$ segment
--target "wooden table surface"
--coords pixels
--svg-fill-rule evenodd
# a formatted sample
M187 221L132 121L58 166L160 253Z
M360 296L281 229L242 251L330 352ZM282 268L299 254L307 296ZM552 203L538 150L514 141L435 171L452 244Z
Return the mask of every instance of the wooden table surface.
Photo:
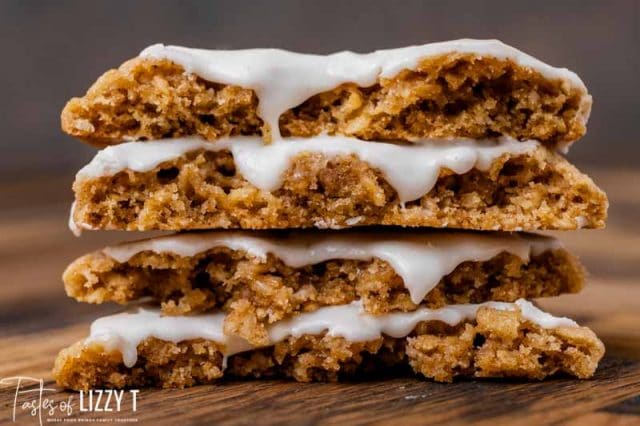
M416 424L457 422L539 424L546 423L579 425L598 424L640 424L640 243L640 172L599 170L591 173L598 184L608 192L611 204L607 230L558 233L567 246L579 255L591 273L587 287L581 294L542 300L540 305L556 314L567 315L592 328L607 345L607 353L594 379L583 381L561 378L538 383L511 381L460 381L453 384L438 384L410 377L337 384L301 384L282 381L230 381L183 390L141 390L137 399L137 410L133 413L130 398L126 398L120 412L79 412L79 394L56 390L43 392L43 400L58 404L71 398L72 415L42 412L42 421L88 422L100 420L110 422L133 421L144 424L341 424L345 423ZM16 396L16 386L7 377L22 376L43 379L45 388L55 388L50 371L57 350L84 336L92 319L118 309L111 305L97 306L76 303L66 298L59 277L67 263L82 253L133 236L112 232L87 233L80 239L73 238L66 227L71 176L59 179L40 179L12 185L0 184L0 348L0 378L8 382L0 387L0 424L12 424L14 401L17 397L15 424L39 424L38 410L31 416L23 403L37 400L38 393L22 393ZM37 385L23 382L22 391L38 389Z

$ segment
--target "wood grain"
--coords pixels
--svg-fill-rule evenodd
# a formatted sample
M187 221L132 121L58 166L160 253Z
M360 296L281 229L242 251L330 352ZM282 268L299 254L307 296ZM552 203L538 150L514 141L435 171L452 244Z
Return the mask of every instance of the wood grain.
M424 424L471 422L481 424L566 424L571 425L640 424L640 250L640 186L631 186L630 182L640 182L640 173L601 170L593 177L609 193L611 204L609 225L606 230L556 233L567 245L581 257L591 273L588 286L581 294L542 300L540 305L554 313L571 316L594 329L607 345L607 354L594 378L586 381L559 378L537 383L489 380L438 384L412 377L370 378L364 381L334 384L303 384L281 381L224 381L214 385L182 390L141 390L135 414L126 400L120 413L81 413L76 409L69 419L78 421L134 419L143 424ZM58 350L85 335L91 319L119 309L112 305L93 306L76 303L66 298L59 278L67 263L82 253L116 241L141 236L121 233L88 233L80 239L73 238L66 228L68 201L67 183L56 179L23 183L20 188L0 188L0 199L12 201L0 218L0 270L3 282L0 286L0 378L23 376L44 378L46 387L54 387L50 372L53 360ZM11 424L15 387L0 385L0 424ZM78 405L78 394L57 391L45 395L57 402L71 398ZM38 418L19 411L15 424L38 424ZM44 191L43 203L34 205L32 200ZM24 390L37 388L29 384Z

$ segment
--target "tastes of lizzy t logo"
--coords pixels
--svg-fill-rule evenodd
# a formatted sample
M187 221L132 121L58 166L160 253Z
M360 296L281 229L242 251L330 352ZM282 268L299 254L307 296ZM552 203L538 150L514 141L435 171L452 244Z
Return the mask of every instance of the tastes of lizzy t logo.
M115 421L119 423L139 421L134 417L124 417L118 413L128 414L136 412L138 408L138 389L123 390L103 389L94 389L71 395L61 392L57 389L45 387L43 379L24 376L17 376L0 379L0 385L6 385L10 387L1 389L3 393L7 390L13 394L12 410L9 414L13 422L29 417L35 420L41 425L45 423L84 423L95 422L102 423ZM103 417L92 415L95 413L103 414Z

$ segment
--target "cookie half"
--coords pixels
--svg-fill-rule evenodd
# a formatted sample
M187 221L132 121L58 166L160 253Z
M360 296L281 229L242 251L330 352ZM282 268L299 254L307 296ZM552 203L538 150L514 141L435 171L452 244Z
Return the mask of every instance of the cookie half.
M583 267L554 238L530 234L447 232L418 230L396 231L376 230L372 232L292 232L288 233L240 232L202 232L155 238L106 248L79 258L68 267L63 276L67 294L77 300L92 303L114 302L123 304L147 297L160 304L164 315L184 315L216 309L226 312L224 327L226 333L240 336L254 344L265 344L268 340L267 327L273 323L300 313L360 300L366 313L383 314L395 311L412 311L420 307L437 308L450 304L496 301L512 302L519 298L533 298L578 292L584 285Z
M55 362L54 375L60 386L77 390L98 387L160 386L172 388L211 383L224 376L291 377L299 381L337 380L361 373L376 375L391 368L409 365L418 374L437 381L452 381L454 377L514 377L538 380L559 373L584 378L592 376L604 352L604 346L592 331L566 318L555 317L541 311L527 301L520 300L515 303L491 302L479 305L453 305L434 310L424 308L408 313L393 313L377 316L362 312L362 306L357 302L340 306L327 307L273 324L269 329L270 344L258 349L241 340L223 334L223 314L163 318L155 308L137 307L125 313L99 319L92 324L90 337L60 352Z
M521 140L536 139L553 148L564 147L584 134L591 107L591 98L579 76L565 69L553 67L496 40L457 40L446 42L359 54L343 52L325 56L294 53L275 49L254 49L242 51L217 51L158 45L147 48L139 56L100 77L83 97L71 99L62 112L62 127L65 132L99 146L115 144L128 140L148 140L198 134L208 140L237 135L259 135L267 141L283 137L340 134L368 140L406 140L461 137L478 138L508 136Z
M238 137L211 143L195 138L127 143L106 148L78 173L73 186L76 200L70 222L78 229L145 230L178 230L224 228L264 229L279 228L341 228L366 225L384 225L442 227L482 230L527 231L559 229L600 228L604 226L608 204L606 196L593 182L558 154L533 141L523 142L505 138L481 141L464 139L453 141L433 141L410 145L374 143L343 137L320 136L312 138L284 139L265 145L258 137Z

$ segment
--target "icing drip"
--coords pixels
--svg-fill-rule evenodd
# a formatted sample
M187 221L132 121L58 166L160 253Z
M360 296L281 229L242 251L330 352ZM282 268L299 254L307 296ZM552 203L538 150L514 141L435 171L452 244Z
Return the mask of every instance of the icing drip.
M398 312L377 316L363 312L360 301L345 305L323 307L313 312L299 314L287 320L279 321L269 326L268 331L271 344L280 342L291 336L317 335L326 331L329 336L342 337L351 342L369 341L385 335L397 338L406 337L421 321L441 321L452 326L466 320L473 320L481 307L512 311L519 309L525 319L544 328L577 327L575 322L567 318L553 316L539 309L523 298L514 303L490 302L479 304L451 305L437 309L420 308L412 312ZM101 318L92 323L90 335L84 342L101 342L107 350L116 350L122 353L124 365L131 368L137 363L137 346L146 339L152 337L176 343L199 338L213 341L223 346L223 356L228 356L253 349L246 341L237 337L229 337L223 333L224 313L203 314L194 316L174 317L162 316L157 308L146 306L136 306L126 312Z
M95 228L88 223L80 222L75 222L74 218L74 214L76 206L76 200L71 205L68 222L68 227L72 233L76 237L81 237L83 230L95 230Z
M443 141L431 140L418 144L401 145L378 142L374 143L347 137L322 135L312 138L288 138L265 145L260 137L238 137L222 139L214 143L210 143L196 137L126 143L108 147L98 152L91 162L77 173L77 179L90 178L111 175L126 169L138 172L148 171L163 163L177 158L189 152L197 150L219 151L230 150L239 173L254 186L266 191L275 191L282 185L285 173L296 156L303 153L320 153L330 158L345 155L354 155L381 171L390 185L395 189L401 202L409 202L421 198L433 188L442 169L446 168L458 174L463 174L474 168L481 170L488 170L495 160L505 154L519 155L533 151L539 144L533 141L522 142L505 136L496 140L481 140L459 139Z
M585 85L576 74L564 68L555 68L497 40L482 40L463 39L395 49L381 50L366 54L359 54L347 51L326 55L301 54L277 49L252 49L235 51L194 49L176 46L152 45L141 52L140 57L147 58L167 59L182 66L186 71L209 81L253 89L259 98L258 114L269 126L273 139L280 138L278 121L281 114L317 94L350 82L366 88L372 85L380 78L392 78L404 69L413 70L426 58L451 53L471 54L511 60L521 66L532 69L551 79L562 79L586 94Z
M75 237L80 237L82 233L82 227L75 223L73 217L76 204L75 200L71 205L68 222L68 226L71 231Z
M321 263L333 259L369 260L377 258L387 261L401 278L414 303L419 304L444 276L448 275L460 264L466 261L487 261L503 252L512 253L525 261L529 261L529 256L560 247L560 243L554 238L531 234L475 233L450 231L446 232L398 232L379 230L374 233L358 232L347 232L293 233L285 237L271 236L245 232L215 231L202 233L182 234L145 240L106 248L103 252L122 264L141 251L151 251L157 253L172 253L185 257L189 257L216 247L226 247L233 250L242 250L258 258L265 259L268 253L274 255L287 265L294 268Z

